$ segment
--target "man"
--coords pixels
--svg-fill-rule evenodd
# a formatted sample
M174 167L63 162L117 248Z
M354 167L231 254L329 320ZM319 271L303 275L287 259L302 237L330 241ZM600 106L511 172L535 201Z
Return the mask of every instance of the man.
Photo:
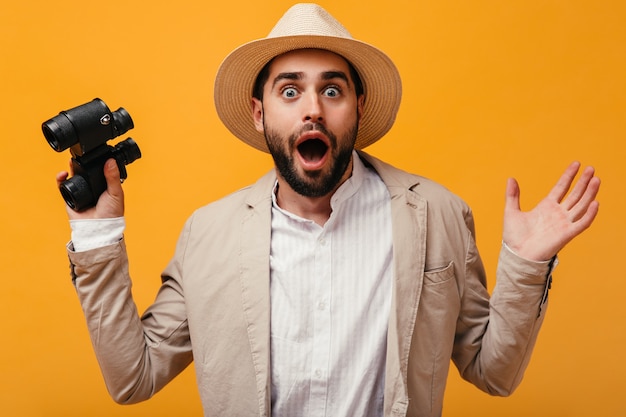
M493 297L487 293L485 275L475 243L471 210L457 197L425 178L402 172L360 150L383 136L394 122L402 89L396 67L380 50L356 40L328 13L314 4L298 4L286 12L267 38L239 47L224 60L216 78L215 101L220 118L236 137L256 148L272 154L277 168L253 185L196 211L185 225L174 256L162 276L162 286L153 305L139 318L131 294L123 232L123 194L114 160L104 166L108 187L95 208L81 214L68 210L73 229L69 251L73 277L107 386L116 401L129 404L151 397L194 360L205 415L218 416L440 416L450 357L464 378L493 395L509 395L521 381L546 310L548 290L558 251L590 225L597 214L599 181L588 167L568 194L580 165L572 163L547 197L531 212L520 212L517 184L511 179L507 185L503 240ZM65 171L57 176L59 183L69 175Z

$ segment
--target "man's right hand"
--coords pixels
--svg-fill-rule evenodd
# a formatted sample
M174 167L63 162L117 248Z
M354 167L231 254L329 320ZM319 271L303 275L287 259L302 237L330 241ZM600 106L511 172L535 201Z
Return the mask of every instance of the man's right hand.
M123 217L124 213L124 196L120 178L120 173L115 159L109 159L104 166L104 174L107 184L107 188L101 195L96 206L81 212L75 211L66 205L68 216L70 220L85 219L97 219ZM56 179L58 186L69 177L69 173L64 171L57 174Z

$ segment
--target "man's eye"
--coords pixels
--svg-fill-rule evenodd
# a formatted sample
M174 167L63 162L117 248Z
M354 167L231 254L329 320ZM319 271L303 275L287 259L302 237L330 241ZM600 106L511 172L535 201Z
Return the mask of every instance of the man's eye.
M287 88L286 88L282 91L282 95L287 98L293 98L297 95L297 91L295 88L291 87Z
M336 97L340 95L340 89L336 87L328 87L324 92L325 95L329 97Z

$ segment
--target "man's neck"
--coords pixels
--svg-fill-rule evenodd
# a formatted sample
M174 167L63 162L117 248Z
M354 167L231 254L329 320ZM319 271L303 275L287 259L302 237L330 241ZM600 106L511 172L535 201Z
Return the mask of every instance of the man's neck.
M305 219L313 221L322 227L328 220L332 212L331 201L332 197L339 187L352 175L353 163L350 162L345 174L337 186L330 192L323 196L317 197L310 197L302 195L293 190L285 180L279 174L277 179L278 185L276 192L276 202L280 208Z
M334 189L331 193L321 197L307 197L299 194L289 187L289 185L279 179L278 184L276 200L279 207L300 217L311 220L321 226L323 226L329 218L332 211L330 203L331 198L334 193Z

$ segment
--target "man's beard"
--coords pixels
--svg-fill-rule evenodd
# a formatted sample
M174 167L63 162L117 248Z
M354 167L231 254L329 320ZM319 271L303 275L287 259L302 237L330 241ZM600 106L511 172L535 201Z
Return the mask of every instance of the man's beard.
M265 138L276 167L279 173L294 191L305 197L322 197L333 191L339 184L350 162L358 129L357 123L339 142L336 136L326 130L324 126L318 123L314 123L306 126L299 132L290 136L286 142L282 139L280 135L265 127ZM331 164L329 171L306 172L302 175L297 172L293 156L297 151L294 144L303 131L318 130L330 139Z

